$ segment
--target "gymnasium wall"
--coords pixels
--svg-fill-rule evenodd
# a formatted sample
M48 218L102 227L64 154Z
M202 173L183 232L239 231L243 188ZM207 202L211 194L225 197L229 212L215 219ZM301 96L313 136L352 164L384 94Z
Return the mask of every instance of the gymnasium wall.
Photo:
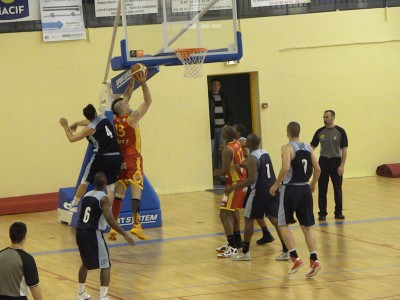
M182 67L161 67L161 72L149 82L154 101L147 115L141 122L145 173L158 193L162 194L204 190L212 186L206 75L248 72L258 72L258 102L269 102L269 108L260 111L263 145L271 154L277 170L280 162L280 146L286 142L285 126L289 121L296 120L302 124L302 138L309 143L315 130L322 125L323 109L334 109L337 113L336 123L347 130L350 142L348 163L345 172L346 177L371 176L379 164L400 161L399 153L400 141L395 135L400 108L398 79L400 75L400 8L389 8L385 16L385 9L379 9L247 19L241 21L244 43L244 57L239 65L227 66L223 63L205 65L202 79L182 79ZM101 87L112 29L107 27L88 30L88 40L43 44L41 32L0 34L1 108L3 116L0 120L1 135L0 178L0 197L56 192L59 187L75 186L87 144L83 141L70 144L57 120L63 116L72 122L83 118L81 108L90 102L96 104ZM161 39L154 39L154 26L140 26L137 39L144 39L158 47ZM134 92L133 105L142 101L141 92Z

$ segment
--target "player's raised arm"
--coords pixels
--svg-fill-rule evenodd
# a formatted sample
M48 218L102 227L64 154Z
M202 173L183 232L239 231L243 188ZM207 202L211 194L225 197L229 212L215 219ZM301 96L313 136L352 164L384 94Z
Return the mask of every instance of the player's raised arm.
M60 124L64 129L65 133L67 137L70 142L75 142L83 139L88 136L93 135L95 131L93 129L86 127L85 127L81 132L74 134L68 125L68 123L67 119L63 118L60 118L59 122Z
M90 122L88 119L84 119L84 120L77 121L75 122L71 125L69 127L71 131L75 132L78 126L83 126L81 127L87 126L91 123Z
M135 78L132 76L124 92L123 97L124 101L129 102L133 92L134 88L134 86ZM131 71L132 73L132 70Z
M147 83L146 72L140 72L135 75L142 88L143 96L144 101L141 103L137 109L131 112L130 117L130 123L135 123L137 124L142 117L146 114L152 102L152 97L149 89Z

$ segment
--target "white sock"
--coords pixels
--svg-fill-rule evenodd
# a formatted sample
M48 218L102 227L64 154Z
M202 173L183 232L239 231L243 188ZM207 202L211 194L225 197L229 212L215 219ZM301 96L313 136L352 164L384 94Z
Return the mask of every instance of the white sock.
M78 283L78 294L81 294L85 292L85 283Z
M77 206L81 198L79 198L75 196L72 201L72 203L71 201L72 206Z
M100 289L100 298L105 298L107 295L108 291L108 287L101 286Z

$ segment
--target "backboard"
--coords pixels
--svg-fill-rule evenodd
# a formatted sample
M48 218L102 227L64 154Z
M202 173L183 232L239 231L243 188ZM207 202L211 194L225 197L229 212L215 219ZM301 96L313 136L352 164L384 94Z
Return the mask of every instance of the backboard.
M175 49L186 48L208 48L204 63L238 60L242 57L242 49L241 34L238 27L236 0L121 0L121 15L124 33L124 38L120 43L122 56L113 58L111 63L113 70L120 70L125 69L136 63L141 63L149 67L164 65L169 66L182 64L175 54ZM146 20L146 25L127 26L127 21L132 3L138 8L140 2L142 6L142 18Z

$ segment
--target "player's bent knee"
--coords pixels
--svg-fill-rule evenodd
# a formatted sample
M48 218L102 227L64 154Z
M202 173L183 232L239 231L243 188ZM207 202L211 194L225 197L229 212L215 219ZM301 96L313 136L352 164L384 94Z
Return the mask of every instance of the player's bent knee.
M115 194L115 199L123 199L124 197L124 195L122 194L117 194L119 193Z

